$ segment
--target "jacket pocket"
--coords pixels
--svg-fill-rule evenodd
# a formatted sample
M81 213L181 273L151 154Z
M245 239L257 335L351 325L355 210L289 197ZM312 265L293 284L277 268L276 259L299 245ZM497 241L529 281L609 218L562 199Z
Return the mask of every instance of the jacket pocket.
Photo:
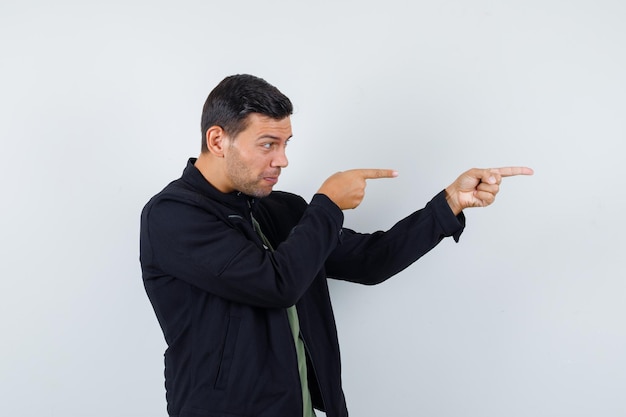
M235 355L235 351L241 319L242 318L230 316L223 349L221 355L220 364L215 384L215 389L222 390L226 389L231 368Z

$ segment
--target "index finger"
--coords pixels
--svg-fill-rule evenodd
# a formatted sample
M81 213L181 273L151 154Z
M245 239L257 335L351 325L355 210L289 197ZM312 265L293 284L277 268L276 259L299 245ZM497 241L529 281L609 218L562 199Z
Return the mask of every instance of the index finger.
M392 178L398 176L398 172L394 170L388 169L357 169L353 171L355 171L365 179Z
M495 168L490 170L498 173L503 177L515 176L520 175L533 175L534 171L528 167L503 167L499 168Z

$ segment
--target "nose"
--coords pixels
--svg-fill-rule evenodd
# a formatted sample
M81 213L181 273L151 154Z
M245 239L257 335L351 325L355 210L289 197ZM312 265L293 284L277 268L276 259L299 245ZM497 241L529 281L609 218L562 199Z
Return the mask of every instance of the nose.
M284 147L276 152L275 156L272 161L272 165L273 167L286 168L288 165L288 161Z

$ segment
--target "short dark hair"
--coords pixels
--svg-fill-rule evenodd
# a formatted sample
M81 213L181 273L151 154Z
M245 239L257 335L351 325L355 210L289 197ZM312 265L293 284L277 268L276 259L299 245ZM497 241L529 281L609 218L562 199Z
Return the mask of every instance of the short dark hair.
M282 119L293 114L293 107L291 101L275 87L259 77L246 74L230 75L224 79L212 90L204 104L201 120L202 144L202 152L207 152L206 135L207 130L213 126L220 126L229 136L233 137L247 128L247 118L249 114L256 113L276 119Z

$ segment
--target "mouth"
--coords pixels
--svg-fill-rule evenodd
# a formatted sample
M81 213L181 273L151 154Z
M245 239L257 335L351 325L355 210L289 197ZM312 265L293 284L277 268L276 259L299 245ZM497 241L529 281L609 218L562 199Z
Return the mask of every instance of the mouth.
M263 177L263 181L264 180L272 185L277 183L278 181L278 176L273 177L269 176L271 177Z
M264 181L265 181L273 185L273 184L277 184L280 173L281 172L273 172L269 175L265 175L262 177Z

